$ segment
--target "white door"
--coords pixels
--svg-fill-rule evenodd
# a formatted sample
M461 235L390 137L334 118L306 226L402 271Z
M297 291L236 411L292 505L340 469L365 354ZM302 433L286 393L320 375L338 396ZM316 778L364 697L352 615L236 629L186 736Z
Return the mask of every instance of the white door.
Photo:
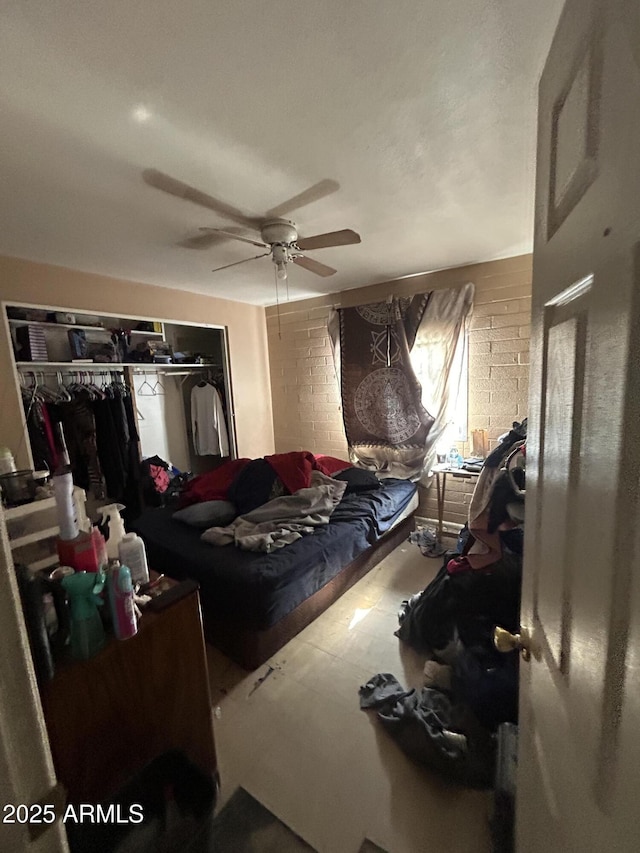
M527 474L527 510L522 626L532 631L537 657L521 664L521 702L517 808L517 842L519 853L638 853L640 846L640 3L636 0L567 0L540 85L533 300L532 363Z

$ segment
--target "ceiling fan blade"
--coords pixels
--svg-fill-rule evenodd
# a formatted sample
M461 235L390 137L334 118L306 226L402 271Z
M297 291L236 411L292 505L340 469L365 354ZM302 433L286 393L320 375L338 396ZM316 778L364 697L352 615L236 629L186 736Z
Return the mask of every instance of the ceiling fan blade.
M209 248L219 242L218 234L213 233L209 233L205 234L201 234L197 236L191 237L177 243L177 245L184 248L201 250Z
M255 256L251 258L247 258L240 261L229 264L213 269L212 272L216 272L248 262L271 254L270 252L266 252Z
M337 246L357 244L361 242L360 235L348 228L343 230L321 234L310 237L298 239L297 244L301 250L311 250Z
M293 259L293 262L311 272L323 277L327 277L334 274L338 271L309 257L303 256L298 256Z
M282 217L291 212L323 198L337 191L340 186L336 181L328 179L324 179L311 187L270 210L266 213L265 218L277 218Z
M246 216L240 211L228 204L165 174L155 169L144 169L143 174L143 180L149 185L182 199L187 200L211 210L246 227L259 229L262 220Z
M198 230L206 232L206 236L211 236L220 235L245 242L258 247L267 248L269 245L261 241L256 241L239 234L234 233L231 231L220 229L205 227L203 227Z

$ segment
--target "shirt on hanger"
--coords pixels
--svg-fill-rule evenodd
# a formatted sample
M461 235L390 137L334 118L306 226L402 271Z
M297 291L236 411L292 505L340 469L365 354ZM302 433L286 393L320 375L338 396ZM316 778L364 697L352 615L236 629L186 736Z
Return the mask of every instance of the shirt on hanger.
M216 388L208 383L204 385L197 384L191 391L191 411L193 442L196 455L220 455L224 457L229 456L229 446L228 437L221 398Z

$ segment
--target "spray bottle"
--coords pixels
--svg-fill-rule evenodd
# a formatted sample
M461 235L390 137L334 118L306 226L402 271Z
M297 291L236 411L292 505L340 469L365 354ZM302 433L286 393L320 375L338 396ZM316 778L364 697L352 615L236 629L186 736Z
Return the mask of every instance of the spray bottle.
M104 574L100 572L79 572L63 578L62 585L68 595L71 613L71 651L75 658L85 660L96 654L104 646L104 632L101 619L97 607L103 603L100 597L104 584Z
M121 503L114 503L100 507L97 511L101 514L103 530L106 525L108 529L107 548L107 556L110 561L119 559L119 544L125 535L124 521L119 513L126 508Z

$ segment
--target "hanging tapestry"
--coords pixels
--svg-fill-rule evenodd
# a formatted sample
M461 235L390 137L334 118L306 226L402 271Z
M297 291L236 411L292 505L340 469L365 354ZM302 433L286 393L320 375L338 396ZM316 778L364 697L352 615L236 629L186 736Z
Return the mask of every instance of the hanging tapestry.
M417 448L422 450L433 419L421 404L422 389L411 366L409 354L430 297L428 293L339 310L341 361L341 382L344 424L349 447L356 457L360 448L367 454L376 448L392 450L395 460L401 462L406 453L412 456ZM388 466L376 465L380 471Z
M344 423L351 461L357 465L387 476L417 479L431 466L436 443L447 423L451 400L456 398L461 370L453 371L455 353L465 338L466 322L472 307L474 288L471 283L458 288L395 298L382 302L335 310L330 313L328 327L341 394ZM420 380L413 369L416 363L421 367Z

